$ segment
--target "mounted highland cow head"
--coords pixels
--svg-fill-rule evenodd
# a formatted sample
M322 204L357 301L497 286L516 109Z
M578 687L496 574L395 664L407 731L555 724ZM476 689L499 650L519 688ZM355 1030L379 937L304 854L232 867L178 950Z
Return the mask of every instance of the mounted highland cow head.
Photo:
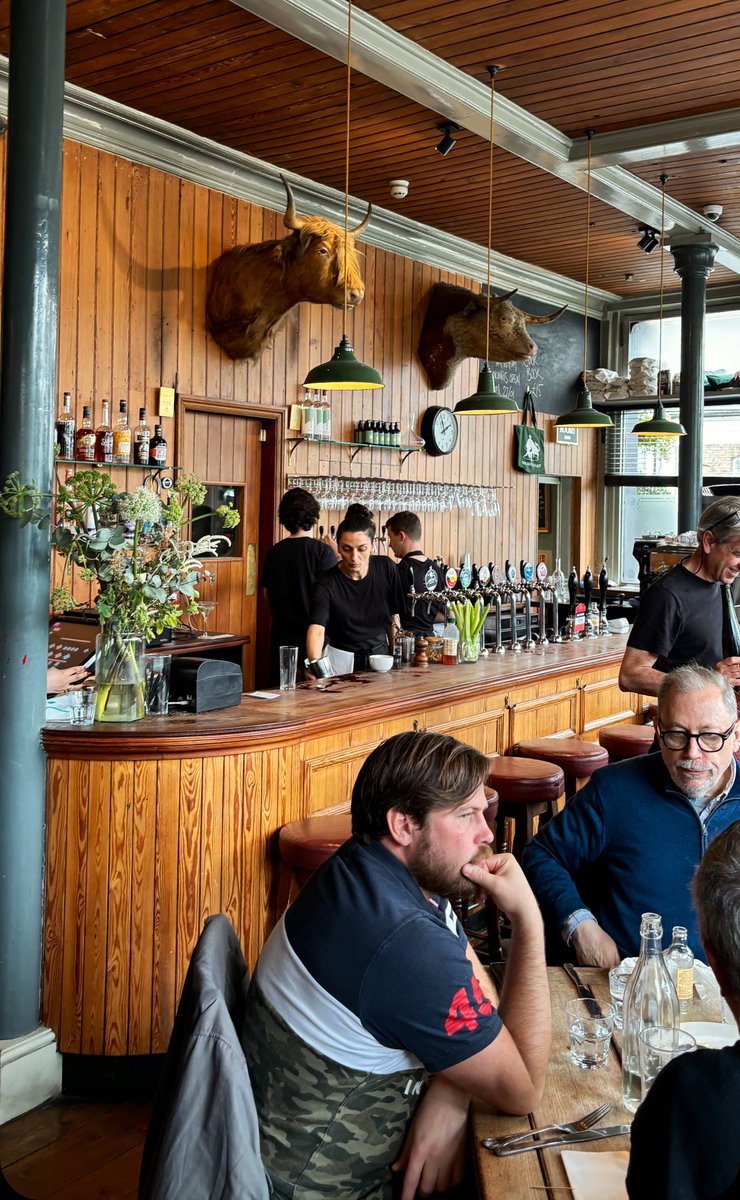
M364 221L348 232L346 249L343 229L318 216L297 217L292 189L283 178L287 196L284 223L292 232L285 237L251 245L240 245L224 252L212 265L206 303L206 327L215 340L232 359L256 359L289 311L302 301L343 307L346 283L348 307L355 307L364 299L364 286L354 241L368 226L372 209L370 204Z
M433 389L437 390L448 387L461 360L471 357L498 362L520 361L535 356L537 348L527 332L526 325L550 323L565 311L565 305L550 316L531 316L509 302L516 289L504 296L491 298L489 348L486 354L486 297L459 286L438 282L432 288L420 338L419 356Z

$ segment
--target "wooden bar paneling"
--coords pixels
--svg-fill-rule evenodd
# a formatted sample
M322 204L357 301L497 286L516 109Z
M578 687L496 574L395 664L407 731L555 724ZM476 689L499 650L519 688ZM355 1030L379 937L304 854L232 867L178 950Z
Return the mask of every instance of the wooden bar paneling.
M150 425L156 420L158 386L176 386L178 393L270 409L290 405L302 397L301 381L309 367L330 357L341 332L342 316L329 307L304 304L290 311L280 332L255 363L232 363L204 331L204 304L208 264L224 249L240 240L259 241L285 233L280 215L86 147L65 142L60 267L59 390L72 390L78 422L83 404L92 404L94 423L100 420L102 398L111 398L114 420L120 397L127 398L132 424L145 404ZM279 486L288 474L335 475L499 486L500 518L483 519L466 510L422 514L427 551L455 563L467 552L475 562L536 557L537 480L512 470L514 416L461 418L459 444L451 456L434 459L421 452L402 465L398 456L386 450L362 450L353 464L343 448L300 444L291 460L278 463ZM364 249L365 302L348 318L348 330L359 357L381 369L386 387L379 393L336 393L332 400L332 434L340 440L351 440L357 419L399 420L403 441L430 404L450 406L477 387L478 362L466 360L445 392L432 392L415 354L430 287L441 278L468 285L470 281L366 245ZM594 540L596 434L581 429L577 448L556 446L547 418L546 471L581 480L579 545L581 569L598 558ZM224 419L200 413L193 429L195 470L209 480L242 478L245 448L229 439ZM174 421L162 419L171 463L181 463L185 447L176 447ZM120 486L136 486L141 476L122 472ZM323 525L338 524L342 512L322 513ZM225 601L213 627L229 614L229 599ZM87 599L90 589L78 586L80 599ZM379 526L390 513L377 512Z
M275 714L249 718L259 705L200 716L175 750L145 736L147 722L116 731L48 730L47 885L43 1012L63 1052L116 1055L164 1051L190 956L206 915L221 910L231 918L251 967L276 917L277 832L285 822L347 803L359 768L379 741L415 726L455 735L489 754L504 753L525 736L577 734L595 740L602 725L637 718L641 698L620 693L616 681L624 640L616 637L603 646L554 647L549 655L515 665L489 660L471 668L430 667L427 672L369 679L360 705L355 691L321 699L305 688L275 703ZM279 716L282 703L292 706L293 717Z

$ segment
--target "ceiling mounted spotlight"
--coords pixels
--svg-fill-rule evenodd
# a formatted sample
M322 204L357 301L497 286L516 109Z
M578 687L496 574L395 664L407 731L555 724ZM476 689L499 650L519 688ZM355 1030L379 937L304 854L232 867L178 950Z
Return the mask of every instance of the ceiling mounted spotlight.
M437 130L443 133L443 136L436 146L436 151L443 156L446 156L456 144L456 139L451 135L460 131L461 127L453 122L441 122L436 125Z
M640 227L641 236L637 244L638 248L648 254L656 248L660 241L660 234L650 227Z

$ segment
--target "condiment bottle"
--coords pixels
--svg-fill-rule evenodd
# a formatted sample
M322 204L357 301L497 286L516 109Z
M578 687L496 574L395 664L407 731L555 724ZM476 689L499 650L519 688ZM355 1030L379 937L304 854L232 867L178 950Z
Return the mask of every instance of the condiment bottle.
M623 1009L622 1064L622 1103L629 1111L635 1112L642 1099L642 1085L639 1055L639 1034L643 1029L651 1027L675 1027L678 1023L678 999L662 953L662 919L657 913L643 913L641 920L640 933L641 943L638 961L625 989Z
M442 661L443 665L456 665L458 661L459 639L459 632L450 612L448 610L447 621L443 633L443 640Z
M687 1016L693 993L694 971L694 955L687 943L687 928L679 926L674 926L672 932L672 942L664 954L666 964L677 994L680 1016Z

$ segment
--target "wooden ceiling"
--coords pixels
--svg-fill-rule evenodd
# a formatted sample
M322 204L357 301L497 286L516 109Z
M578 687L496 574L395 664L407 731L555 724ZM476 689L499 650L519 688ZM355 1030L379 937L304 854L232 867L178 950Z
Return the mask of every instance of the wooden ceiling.
M572 139L589 127L599 136L612 131L638 130L650 123L683 120L687 137L697 116L740 108L740 9L735 0L671 0L671 4L626 0L359 0L359 8L467 75L487 83L486 63L500 63L496 92ZM344 188L345 69L343 64L241 7L229 0L68 0L67 81L339 190ZM486 139L463 128L449 156L436 154L437 123L446 117L354 69L352 77L351 194L444 231L486 245L488 147ZM494 156L494 250L583 281L586 201L581 188L498 146ZM721 148L621 162L633 176L656 187L662 169L668 174L667 194L697 212L708 202L724 204L720 228L740 238L740 133ZM660 253L647 255L637 249L640 219L597 199L592 200L590 282L625 297L657 290ZM8 53L9 0L0 0L0 51ZM398 176L411 181L407 200L391 200L388 183ZM717 265L710 283L735 281L734 271ZM666 288L678 286L667 259Z

